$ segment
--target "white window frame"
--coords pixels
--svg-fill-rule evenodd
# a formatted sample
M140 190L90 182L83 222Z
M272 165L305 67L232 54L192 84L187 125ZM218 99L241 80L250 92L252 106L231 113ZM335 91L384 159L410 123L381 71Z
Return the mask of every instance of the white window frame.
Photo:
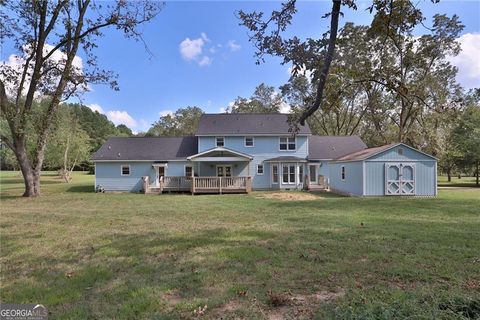
M225 165L221 164L223 165L216 165L215 170L216 170L215 175L217 177L219 177L221 176L218 176L218 167L222 167L224 168L224 175L222 176L220 177L227 177L225 174L226 172L226 168L229 167L230 169L231 176L229 177L234 177L233 170L233 169L232 165Z
M297 176L297 171L296 167L298 167L294 164L285 163L287 164L281 164L282 172L281 170L282 176L282 184L290 184L288 185L296 184ZM285 167L289 168L287 170L288 175L286 176L288 177L287 182L285 182L284 177L284 167ZM294 169L294 178L292 182L291 180L291 175L290 168L293 167Z
M270 165L271 169L271 180L272 184L279 184L280 182L280 168L279 164L272 164ZM277 181L274 181L274 167L278 168L277 169Z
M297 139L295 135L295 137L287 136L279 137L279 142L278 147L279 151L284 152L294 152L298 149L296 148L297 144ZM280 146L282 144L281 140L283 139L287 139L286 145L288 149L282 150ZM295 147L294 149L289 149L290 142L289 141L290 139L294 139Z
M299 166L298 164L298 180L299 184L303 184L304 182L304 175L305 177L304 167L301 163Z
M344 165L342 165L341 168L341 181L346 181L346 170Z
M131 172L131 168L129 164L122 164L121 167L121 176L130 176ZM123 168L125 167L128 167L128 172L129 172L128 174L124 174L123 172Z
M265 169L264 164L257 164L256 167L256 174L259 175L264 175L264 171ZM259 173L259 167L263 168L262 169L262 171L263 172Z
M255 142L253 141L255 140L254 137L249 136L245 136L247 137L244 137L244 146L248 148L250 148L254 147ZM247 139L251 139L252 141L252 145L247 145Z
M187 177L191 177L193 174L193 165L187 164L188 165L184 165L184 176ZM187 175L187 167L191 168L192 175L188 176Z
M225 137L215 137L215 146L217 147L225 147ZM222 143L222 145L220 146L218 144L219 139L221 139Z

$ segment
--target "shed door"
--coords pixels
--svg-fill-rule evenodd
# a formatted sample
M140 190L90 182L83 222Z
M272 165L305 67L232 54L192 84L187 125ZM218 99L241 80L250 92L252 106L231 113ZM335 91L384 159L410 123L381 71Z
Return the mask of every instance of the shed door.
M414 164L410 163L387 163L385 166L385 195L415 195L415 169Z

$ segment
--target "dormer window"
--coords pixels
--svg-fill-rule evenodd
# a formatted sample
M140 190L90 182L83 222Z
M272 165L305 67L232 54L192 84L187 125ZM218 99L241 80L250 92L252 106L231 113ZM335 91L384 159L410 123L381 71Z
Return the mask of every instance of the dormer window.
M245 137L245 147L253 147L254 145L254 138L252 137Z
M224 137L216 137L216 147L224 147Z
M296 150L296 138L294 137L280 137L279 144L279 150L282 151L292 151Z

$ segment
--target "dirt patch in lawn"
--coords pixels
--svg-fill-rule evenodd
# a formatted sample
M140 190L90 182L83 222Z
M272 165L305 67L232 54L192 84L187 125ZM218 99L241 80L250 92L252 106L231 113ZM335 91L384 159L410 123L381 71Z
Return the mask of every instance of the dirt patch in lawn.
M266 193L258 196L257 198L266 199L282 200L287 201L308 201L322 199L322 197L315 195L307 193L303 193L283 192L275 192L271 193Z

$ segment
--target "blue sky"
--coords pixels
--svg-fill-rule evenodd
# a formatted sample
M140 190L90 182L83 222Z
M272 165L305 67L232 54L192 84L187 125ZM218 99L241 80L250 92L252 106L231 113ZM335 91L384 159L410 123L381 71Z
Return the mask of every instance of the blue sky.
M234 12L240 9L248 11L255 10L269 12L280 7L280 2L274 1L257 2L253 1L236 2L230 1L199 1L193 2L175 1L167 3L164 9L154 21L143 27L144 38L154 56L148 54L141 43L126 39L115 30L107 31L98 43L99 47L96 52L103 68L113 70L119 74L120 92L113 91L107 86L96 85L82 97L82 102L104 113L117 124L123 122L136 131L145 131L162 114L187 106L199 106L208 112L218 112L238 96L250 96L256 86L262 82L277 87L289 79L288 65L281 65L279 59L267 58L265 63L256 66L253 46L249 43L246 29L240 26ZM438 4L420 0L420 5L428 19L435 13L457 14L465 26L464 39L467 57L454 62L460 66L459 81L468 87L480 86L480 21L480 1L444 1ZM331 1L299 1L299 10L288 33L303 37L318 37L327 30L329 21L320 17L330 9ZM340 24L350 21L359 24L368 24L372 17L365 9L369 2L360 2L358 11L346 10ZM11 53L2 51L1 60L6 60ZM472 71L472 60L477 61ZM419 29L418 33L426 32Z

